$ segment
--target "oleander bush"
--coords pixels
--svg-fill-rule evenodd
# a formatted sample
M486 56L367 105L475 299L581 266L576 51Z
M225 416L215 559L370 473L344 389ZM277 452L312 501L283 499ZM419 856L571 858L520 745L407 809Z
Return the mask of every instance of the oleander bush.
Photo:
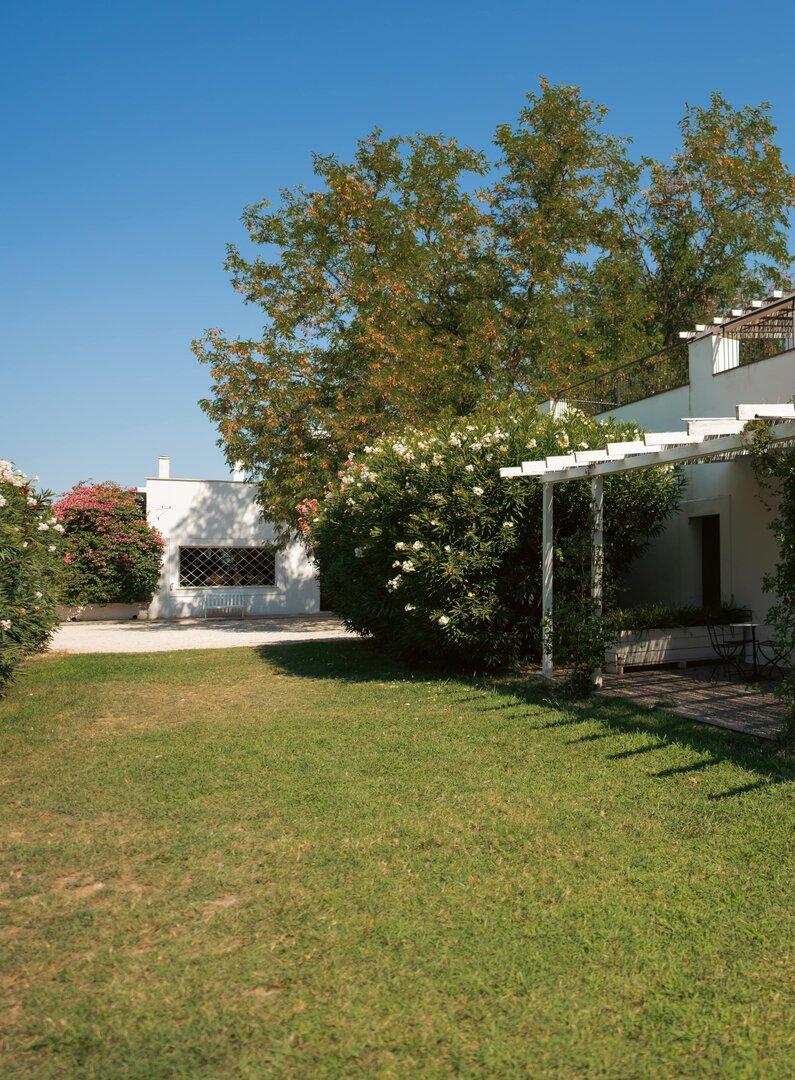
M23 657L44 649L57 622L56 597L62 528L53 513L50 494L35 488L35 478L31 481L9 461L0 459L0 694Z
M400 437L384 437L349 459L322 500L308 500L300 505L301 525L317 558L332 607L352 630L367 634L391 652L437 666L492 670L539 658L541 611L541 484L532 478L500 478L500 466L637 437L637 426L628 423L598 422L573 410L558 420L528 408L506 405L426 431L409 429ZM590 486L587 480L558 485L555 492L556 647L560 661L591 663L594 650L602 647L600 621L594 620L589 598ZM682 481L675 469L658 467L605 477L605 578L613 582L658 531L677 503ZM571 628L569 635L558 633L558 626Z
M91 485L78 484L55 504L54 511L65 530L65 568L62 597L65 603L73 604L148 603L157 587L162 559L163 542L158 532L147 522L142 502L137 492L110 482Z

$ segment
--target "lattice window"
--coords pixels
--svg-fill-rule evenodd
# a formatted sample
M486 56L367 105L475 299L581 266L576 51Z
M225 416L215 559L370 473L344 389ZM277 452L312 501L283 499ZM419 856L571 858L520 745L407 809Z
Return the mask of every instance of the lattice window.
M276 550L272 547L179 547L180 564L179 577L180 587L215 587L276 586Z

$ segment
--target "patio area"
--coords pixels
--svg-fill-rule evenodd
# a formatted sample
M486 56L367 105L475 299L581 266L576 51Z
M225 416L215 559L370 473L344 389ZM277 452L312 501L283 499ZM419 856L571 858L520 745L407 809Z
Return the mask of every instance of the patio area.
M711 681L712 668L708 667L693 667L683 670L668 668L646 668L631 670L622 675L605 674L601 693L607 696L624 698L647 708L658 707L688 719L771 740L777 739L784 726L784 707L772 693L773 683L753 683L725 680Z

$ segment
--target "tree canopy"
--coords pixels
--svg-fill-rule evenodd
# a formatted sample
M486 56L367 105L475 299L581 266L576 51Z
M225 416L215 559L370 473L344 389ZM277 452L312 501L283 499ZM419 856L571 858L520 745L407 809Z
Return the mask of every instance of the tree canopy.
M716 93L706 107L688 107L681 123L681 144L670 162L631 158L629 142L605 131L606 110L573 87L542 83L511 124L497 127L492 158L441 134L386 138L378 129L358 143L352 162L315 155L316 186L287 189L274 209L264 201L246 209L243 219L255 252L250 256L231 244L226 259L235 289L265 314L261 338L242 341L212 329L194 343L196 355L210 366L214 388L202 406L217 424L229 461L241 461L259 483L264 509L278 522L294 524L298 502L318 494L351 452L386 430L469 414L481 404L517 392L543 396L574 379L669 343L696 320L786 278L790 263L787 241L788 212L795 203L795 179L782 161L768 104L736 109Z

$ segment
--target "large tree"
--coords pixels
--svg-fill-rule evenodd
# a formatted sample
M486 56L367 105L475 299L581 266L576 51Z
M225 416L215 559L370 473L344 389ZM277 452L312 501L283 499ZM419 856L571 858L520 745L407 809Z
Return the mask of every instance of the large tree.
M786 238L787 211L795 202L793 180L774 143L775 132L768 105L735 110L717 94L705 109L689 108L682 123L682 145L670 163L630 159L627 143L604 132L605 108L584 99L577 88L541 83L512 125L501 125L495 134L496 161L443 136L384 137L377 131L359 143L352 163L315 156L316 187L286 190L275 210L263 202L245 210L244 222L258 254L252 258L230 245L226 262L236 289L265 313L264 333L256 340L231 339L214 330L195 343L196 354L212 368L213 391L202 405L218 426L229 461L240 460L259 483L263 505L274 519L290 525L303 498L318 495L349 452L390 428L468 413L482 402L518 391L543 395L589 371L625 360L675 339L677 329L782 277L790 266Z

